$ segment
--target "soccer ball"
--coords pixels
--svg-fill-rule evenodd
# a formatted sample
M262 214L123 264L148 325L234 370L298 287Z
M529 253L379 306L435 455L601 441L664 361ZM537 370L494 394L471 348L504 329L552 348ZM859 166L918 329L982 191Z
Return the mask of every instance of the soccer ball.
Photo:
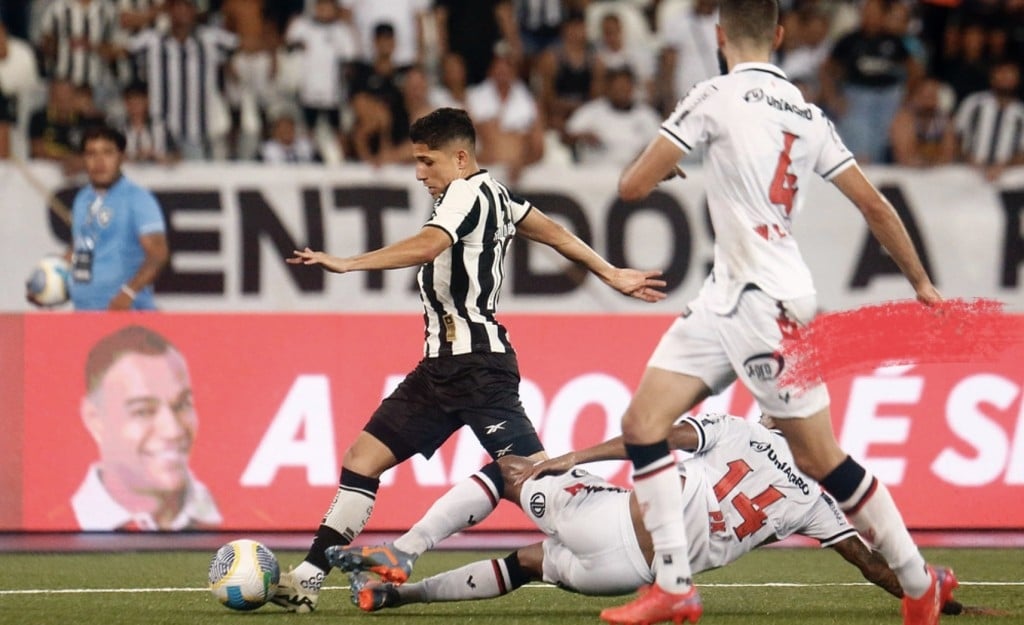
M46 256L34 268L26 281L26 291L35 303L41 306L56 306L66 303L69 298L68 281L69 283L70 268L68 263L64 258L57 256Z
M222 604L234 610L247 611L257 609L267 602L275 593L280 575L279 563L271 550L259 542L248 539L238 539L221 546L212 559L209 568L209 587L211 592Z

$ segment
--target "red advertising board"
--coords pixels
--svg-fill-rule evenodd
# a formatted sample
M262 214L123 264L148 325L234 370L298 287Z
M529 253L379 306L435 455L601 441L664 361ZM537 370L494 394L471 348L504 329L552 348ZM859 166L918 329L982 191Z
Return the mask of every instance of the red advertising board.
M89 351L100 338L126 325L141 324L165 336L187 360L198 424L190 465L195 476L209 488L223 517L222 528L233 530L314 530L334 494L343 453L383 397L415 365L421 354L422 320L420 315L37 314L0 318L5 350L0 356L0 404L6 433L23 431L23 440L2 438L4 504L0 529L77 530L68 504L98 452L84 422L85 364ZM1001 361L983 365L945 364L887 368L829 381L835 429L842 445L889 485L911 528L1024 528L1024 363L1008 354ZM619 419L649 355L671 317L635 315L594 316L512 315L503 318L520 357L523 401L550 453L555 454L618 434ZM460 432L429 461L419 457L384 475L370 529L406 529L452 484L485 463L486 457L469 431ZM707 402L705 407L756 417L756 408L746 391L734 388ZM502 506L480 529L529 529L529 520L509 506ZM620 463L595 469L618 483L628 483L628 469ZM23 495L17 506L7 504L19 489Z

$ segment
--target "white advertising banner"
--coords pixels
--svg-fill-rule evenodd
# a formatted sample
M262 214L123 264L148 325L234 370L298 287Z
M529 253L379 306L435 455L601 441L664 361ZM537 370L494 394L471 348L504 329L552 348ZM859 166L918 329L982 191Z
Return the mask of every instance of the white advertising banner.
M419 308L413 269L337 276L283 263L293 248L309 245L339 255L353 255L413 235L430 214L431 200L409 166L376 169L361 165L294 167L222 164L187 164L174 167L130 167L127 175L156 192L168 219L172 260L158 284L158 303L166 311L282 311L413 312ZM712 259L713 236L705 210L704 178L699 170L688 171L688 178L663 184L649 199L631 205L617 200L617 169L533 168L526 172L514 190L571 229L614 263L665 271L670 299L655 307L620 296L569 265L549 249L516 241L508 261L501 310L508 312L606 312L661 313L682 308L702 284ZM964 166L922 170L868 168L868 174L900 211L935 281L947 297L983 297L1003 300L1012 311L1024 307L1020 282L1024 277L1024 167L1009 172L997 183L988 183L976 172ZM820 307L833 310L912 296L912 292L884 251L875 244L859 212L830 185L818 179L800 182L804 208L795 221L795 232L816 280ZM76 187L55 166L35 162L24 168L0 162L4 215L0 251L3 266L0 311L27 311L23 282L35 262L44 255L63 251L68 227L47 206L47 191L69 206Z

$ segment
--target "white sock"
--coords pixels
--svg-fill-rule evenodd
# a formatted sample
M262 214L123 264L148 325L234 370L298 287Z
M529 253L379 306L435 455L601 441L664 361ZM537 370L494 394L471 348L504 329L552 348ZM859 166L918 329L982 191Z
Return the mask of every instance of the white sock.
M906 528L901 515L888 489L871 474L867 473L850 499L839 503L858 532L882 554L900 582L905 594L912 598L922 597L929 587L932 580L926 569L926 564Z
M674 457L670 454L641 467L636 467L634 471L634 490L641 508L645 527L651 533L655 554L653 566L657 584L667 592L685 593L692 584L692 574L688 556L688 546L682 512L684 505L679 475L676 470Z
M307 561L304 561L295 567L292 572L296 580L302 587L315 592L319 592L325 578L325 572L313 564Z
M465 566L430 577L416 583L402 585L397 587L402 604L486 599L501 596L513 590L505 562L497 559L473 562Z
M416 524L394 542L394 546L401 551L418 556L453 534L478 523L488 516L496 507L500 497L497 487L488 475L481 471L456 484L436 501Z

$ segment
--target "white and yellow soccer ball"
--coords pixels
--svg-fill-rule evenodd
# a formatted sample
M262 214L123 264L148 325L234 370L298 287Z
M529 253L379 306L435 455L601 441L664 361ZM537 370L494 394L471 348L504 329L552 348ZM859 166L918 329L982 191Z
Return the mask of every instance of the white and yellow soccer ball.
M61 256L47 256L39 261L26 280L26 292L29 298L38 305L46 307L56 306L66 303L69 298L69 290L68 286L70 273L69 263Z
M249 539L238 539L221 546L212 559L209 568L209 588L213 595L224 605L234 610L249 611L262 607L276 592L280 574L279 564L273 552L263 544Z

